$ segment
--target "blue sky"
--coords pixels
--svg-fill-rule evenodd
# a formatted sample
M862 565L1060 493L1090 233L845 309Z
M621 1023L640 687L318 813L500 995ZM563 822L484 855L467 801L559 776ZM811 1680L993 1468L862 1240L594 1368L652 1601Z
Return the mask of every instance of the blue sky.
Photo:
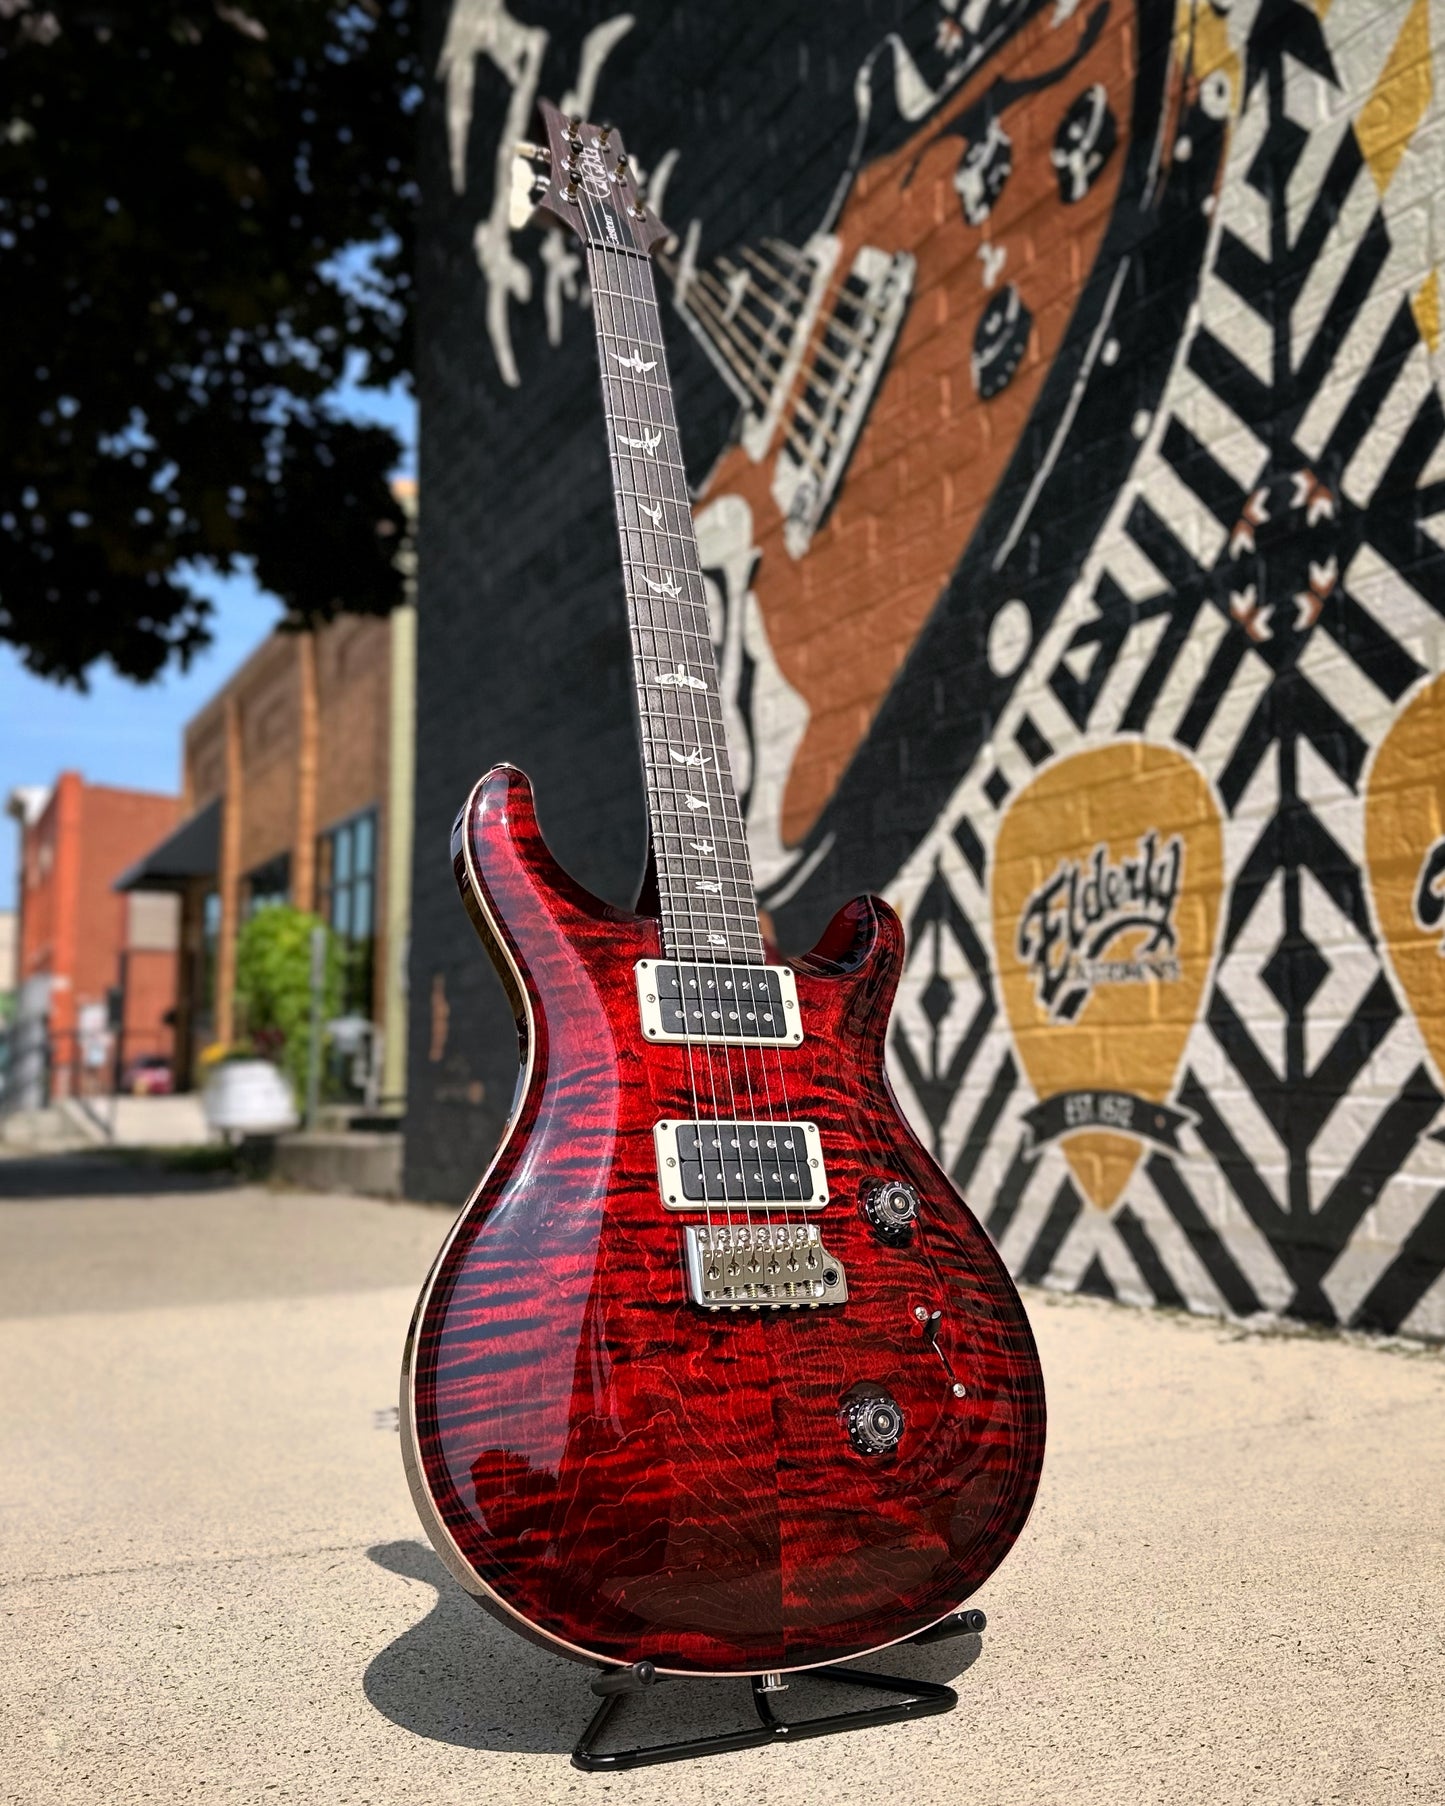
M214 601L213 644L184 674L172 669L156 684L140 687L117 677L107 664L92 670L89 693L83 695L29 675L12 647L0 644L0 799L18 785L48 785L62 769L77 769L90 781L157 791L179 789L181 729L277 623L280 605L244 574L231 577L196 576L195 587ZM347 388L337 397L349 414L390 424L407 447L402 471L414 470L415 406L399 386L384 393ZM0 910L15 903L17 832L14 822L0 817Z

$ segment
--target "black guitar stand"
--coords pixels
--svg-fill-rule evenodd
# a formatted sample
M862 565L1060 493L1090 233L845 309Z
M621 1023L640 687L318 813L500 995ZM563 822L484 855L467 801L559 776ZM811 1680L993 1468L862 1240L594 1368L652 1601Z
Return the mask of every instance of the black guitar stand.
M625 1668L605 1670L591 1682L591 1690L601 1701L571 1754L572 1766L587 1772L614 1772L885 1725L951 1711L958 1703L957 1693L950 1686L832 1665L800 1671L807 1676L902 1697L891 1703L787 1722L775 1715L770 1698L785 1691L788 1684L779 1673L750 1677L752 1701L760 1724L756 1727L605 1753L595 1748L623 1697L643 1693L664 1680L652 1662L644 1660ZM916 1644L928 1644L963 1634L980 1634L987 1624L982 1610L963 1610L909 1640Z

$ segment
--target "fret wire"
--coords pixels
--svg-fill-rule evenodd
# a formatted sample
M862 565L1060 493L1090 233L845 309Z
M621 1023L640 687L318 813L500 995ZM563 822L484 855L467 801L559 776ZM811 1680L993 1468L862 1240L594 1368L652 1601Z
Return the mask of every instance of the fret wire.
M725 892L712 887L723 884L724 880L709 879L705 888L693 879L672 877L664 879L659 875L659 893L664 899L681 903L685 900L695 915L743 918L747 911L756 907L748 889L739 880L726 880L733 889Z
M693 811L684 806L679 808L663 803L663 807L680 821L697 823L704 811ZM657 785L655 790L659 797L690 794L687 786ZM734 839L729 828L718 829L709 822L704 824L710 833L721 833L725 838Z
M689 547L679 540L681 547L681 555L675 558L675 563L682 566L689 577L701 582L702 572L689 555ZM657 561L647 554L646 548L642 548L642 555L630 559L633 564L651 564ZM620 529L620 536L624 541L639 530L624 526Z
M608 370L603 373L604 385L620 385L624 383L638 390L660 397L663 413L663 423L676 431L676 423L671 404L670 390L666 385L648 376L629 373L622 377L616 372Z
M679 472L683 472L683 466L670 460L653 457L649 459L642 455L629 459L644 469L650 467L655 469L664 467ZM664 495L656 498L663 501L681 498L674 498ZM629 453L625 450L620 454L623 459L628 459ZM632 424L625 421L623 424Z
M684 705L679 698L661 698L656 702L650 703L644 708L639 708L639 714L646 725L656 721L664 721L681 724L690 721L702 722L691 705L694 699L689 699L689 705ZM709 699L712 705L706 724L709 728L715 727L721 718L720 712L716 710L715 699ZM684 706L689 710L686 714L678 713ZM666 706L670 700L673 706Z
M725 864L744 867L742 874L724 874L724 880L745 889L751 886L750 862L745 853L689 854L683 849L677 849L677 857L685 861L691 859L700 866L706 861L717 857ZM683 874L688 880L708 874L700 871L695 873L689 872Z
M639 714L645 725L657 722L684 723L688 718L678 712L681 707L680 698L662 698L660 704L650 703L639 709ZM717 724L710 719L707 725L712 726ZM669 708L667 705L670 700L673 706ZM715 709L715 698L712 703Z
M642 518L629 520L619 512L619 531L640 534L649 533L655 536L676 541L683 547L683 556L691 559L691 554L695 553L695 542L680 523L664 530L659 522L652 521L651 508L663 508L672 498L664 497L650 503L645 495L632 494L624 499L631 502L637 514ZM672 502L679 509L685 504ZM643 515L644 505L648 512Z
M721 876L723 880L737 885L741 891L748 892L751 881L746 854L740 843L727 843L739 850L724 853L724 860L731 866L744 869L723 872ZM667 869L671 876L689 882L700 876L716 876L714 872L702 870L687 871L679 864L670 862ZM679 845L673 849L677 861L690 859L696 862L713 859L713 854L703 855L689 852ZM683 829L675 828L668 831L679 841L685 837Z
M691 629L676 625L663 626L646 628L647 631L665 632L706 643L710 648L712 644L711 634L700 630Z
M700 879L706 880L709 886L723 886L726 890L710 890L700 895L752 899L750 874L733 871L723 871L720 867L685 870L675 859L659 870L659 881L692 891Z
M748 888L738 880L706 880L706 888L696 880L671 876L665 879L659 874L659 893L664 899L680 903L686 901L694 914L701 916L741 917L756 907ZM728 892L712 888L725 882L732 887Z
M687 906L688 911L699 920L691 923L694 933L700 925L704 930L720 926L727 928L748 926L748 916L757 921L757 906L751 895L740 890L738 896L728 897L687 889L659 877L658 894L665 903Z
M629 350L635 349L642 351L663 353L666 349L662 345L651 342L642 336L616 332L604 325L597 326L597 335L600 340L613 339L620 345L626 345Z
M627 526L628 531L639 534L648 534L656 540L674 541L685 550L692 542L681 527L664 527L658 522L652 522L650 514L644 518L629 522ZM645 501L644 497L630 494L624 498L635 503Z
M738 851L727 851L721 856L732 865L740 865L745 868L748 863L748 852L736 842L728 842L728 847L732 847ZM712 858L712 854L700 854L688 854L685 849L679 849L676 855L680 858ZM668 829L668 833L672 834L681 840L686 840L686 830L679 826L673 829ZM742 878L738 878L739 883L742 883Z

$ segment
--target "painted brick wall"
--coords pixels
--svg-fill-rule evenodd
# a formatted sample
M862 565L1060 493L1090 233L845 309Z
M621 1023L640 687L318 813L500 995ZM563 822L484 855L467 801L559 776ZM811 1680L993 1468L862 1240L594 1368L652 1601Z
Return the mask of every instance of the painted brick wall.
M678 240L659 271L734 754L763 902L785 947L805 947L842 897L879 888L904 912L911 946L890 1055L898 1093L1022 1277L1133 1300L1445 1334L1445 641L1445 448L1437 268L1445 225L1444 5L1425 0L1134 0L661 9L434 0L422 270L421 646L408 1186L418 1195L459 1196L482 1168L511 1098L514 1045L506 1010L456 902L444 847L451 817L480 769L504 756L530 769L558 855L604 896L627 901L645 844L584 272L564 242L510 232L493 176L539 92L623 123Z

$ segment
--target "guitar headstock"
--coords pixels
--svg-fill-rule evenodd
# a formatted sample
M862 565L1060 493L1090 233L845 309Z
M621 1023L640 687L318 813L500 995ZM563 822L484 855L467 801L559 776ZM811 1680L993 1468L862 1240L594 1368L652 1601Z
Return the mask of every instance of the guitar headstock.
M648 253L671 234L641 198L630 159L617 129L567 117L546 100L538 104L548 142L543 146L518 147L525 171L514 185L514 224L519 214L541 213L572 229L586 244Z

